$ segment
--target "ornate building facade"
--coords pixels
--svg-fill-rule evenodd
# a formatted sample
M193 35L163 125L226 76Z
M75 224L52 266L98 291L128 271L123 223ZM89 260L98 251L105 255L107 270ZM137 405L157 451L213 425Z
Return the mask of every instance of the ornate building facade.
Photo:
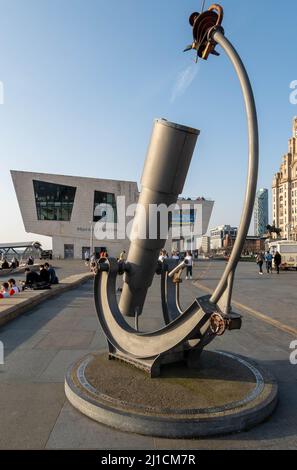
M273 217L276 226L282 230L282 238L289 240L297 241L297 116L293 120L293 131L292 136L289 140L288 153L284 157L279 172L274 176L272 187L272 201Z

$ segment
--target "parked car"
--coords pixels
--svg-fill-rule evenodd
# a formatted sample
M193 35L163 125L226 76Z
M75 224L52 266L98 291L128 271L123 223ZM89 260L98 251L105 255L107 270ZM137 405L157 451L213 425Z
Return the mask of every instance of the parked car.
M52 260L53 255L52 250L42 250L40 256L40 260L44 259L48 259Z

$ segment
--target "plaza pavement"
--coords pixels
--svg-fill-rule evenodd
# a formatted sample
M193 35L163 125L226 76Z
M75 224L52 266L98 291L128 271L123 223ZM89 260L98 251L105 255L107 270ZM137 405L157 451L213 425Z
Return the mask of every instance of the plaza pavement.
M106 350L106 342L98 324L93 302L92 281L77 289L50 300L0 329L0 340L5 344L5 365L0 367L0 449L163 449L297 449L297 367L290 364L290 343L297 339L296 272L259 276L255 264L241 263L237 272L234 294L237 310L244 315L242 330L227 333L213 342L210 348L230 351L251 358L271 371L279 382L280 402L272 418L258 427L247 432L219 438L188 440L174 440L146 437L120 432L94 422L77 412L67 401L64 394L64 377L69 364L91 351ZM195 296L204 295L206 290L215 286L225 266L224 262L201 261L195 269L193 281L185 281L182 286L182 303L186 307ZM144 330L152 330L162 325L158 278L155 279L139 327Z
M45 301L51 298L61 294L69 290L77 288L82 284L93 278L93 276L90 272L89 267L84 263L72 260L68 262L66 260L55 265L57 273L59 270L59 284L51 286L51 289L47 290L26 290L9 298L2 299L0 303L0 327L11 321ZM21 273L17 273L15 277L17 283L21 278ZM60 276L68 276L62 278Z

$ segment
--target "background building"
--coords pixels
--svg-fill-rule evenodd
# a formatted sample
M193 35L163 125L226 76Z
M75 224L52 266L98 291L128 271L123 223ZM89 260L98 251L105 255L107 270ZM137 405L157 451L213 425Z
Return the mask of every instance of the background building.
M245 256L255 255L262 251L263 253L265 250L265 246L266 238L253 236L247 236L244 245L242 252L242 255ZM228 255L232 253L231 252L234 246L236 240L236 236L227 235L224 241L224 247L225 251Z
M83 259L87 251L100 252L102 248L106 248L110 255L117 256L124 248L128 248L129 243L127 239L119 240L98 241L94 235L95 224L103 215L97 210L98 204L110 204L114 209L115 220L110 222L117 224L119 216L116 205L116 196L126 196L126 205L136 203L138 199L138 188L136 182L118 181L68 176L12 171L11 173L25 228L29 232L52 237L53 251L53 256L60 258L72 258Z
M282 238L290 240L297 241L297 116L293 120L293 129L292 138L289 139L288 152L284 157L279 171L275 176L273 180L272 189L273 218L275 225L282 230Z
M202 238L202 242L201 249L202 253L207 254L211 253L210 252L210 237L208 236L203 236Z
M267 226L269 222L268 195L268 189L261 189L257 192L255 201L254 212L254 233L256 237L262 237L267 231Z
M237 233L237 227L232 227L229 225L222 225L224 226L219 226L215 228L210 231L210 249L213 250L223 250L224 248L224 241L226 237L227 236L236 237Z
M177 203L180 207L180 211L175 211L173 215L172 222L173 229L177 224L185 233L185 234L175 239L173 230L172 234L172 249L182 252L189 250L193 251L201 249L202 242L202 238L207 232L214 205L214 201L208 200L202 197L194 199L186 199L182 198L178 199Z
M52 237L53 257L84 259L87 253L95 252L99 254L102 249L106 249L110 256L117 257L123 249L128 250L130 242L126 234L126 224L131 221L132 217L127 217L122 208L117 205L117 196L125 196L125 208L132 204L137 203L139 194L136 182L88 178L17 171L11 171L13 181L26 232ZM201 237L207 230L214 203L203 198L196 199L179 199L177 203L180 208L174 211L172 218L172 226L179 225L188 229L188 236L172 240L171 230L166 248L169 252L172 248L171 243L181 251L185 249L197 249L197 235ZM104 216L115 234L114 238L101 241L96 238L96 224ZM121 225L124 229L124 237L119 240L117 236ZM199 229L199 234L192 236L194 226L198 223ZM110 215L107 207L112 207L113 211Z

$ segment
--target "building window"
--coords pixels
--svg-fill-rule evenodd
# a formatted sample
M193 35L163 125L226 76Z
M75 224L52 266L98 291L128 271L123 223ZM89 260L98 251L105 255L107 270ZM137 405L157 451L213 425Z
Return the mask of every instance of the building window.
M37 215L37 220L50 221L70 221L76 192L76 187L67 186L63 185L34 180L33 183L35 199Z
M94 191L94 204L93 217L93 221L96 222L100 221L102 218L107 216L107 222L112 223L117 223L117 208L116 203L115 194L111 193L107 193L98 191ZM112 209L113 213L108 212Z

